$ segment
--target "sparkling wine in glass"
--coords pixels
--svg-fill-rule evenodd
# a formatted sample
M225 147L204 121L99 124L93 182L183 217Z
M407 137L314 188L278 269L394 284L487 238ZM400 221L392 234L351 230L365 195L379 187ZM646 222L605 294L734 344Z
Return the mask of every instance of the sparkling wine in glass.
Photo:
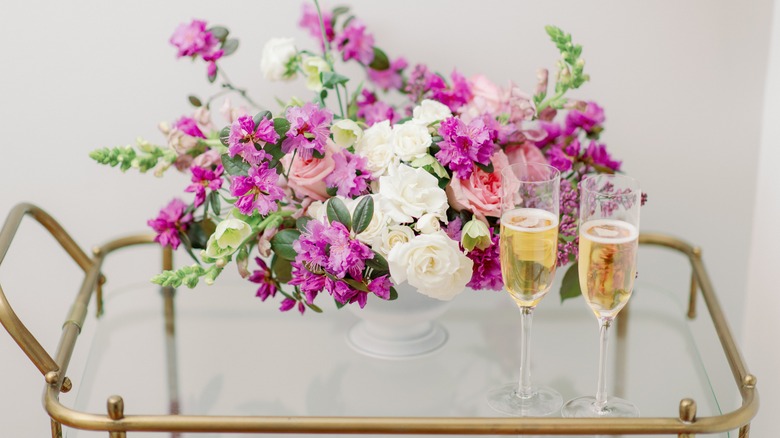
M606 395L606 359L609 328L620 311L627 303L632 293L636 274L636 261L639 231L639 210L641 202L641 190L637 181L627 176L602 174L584 177L580 185L580 211L578 271L582 295L600 323L600 355L598 385L596 395L579 397L569 401L562 407L562 416L567 417L639 417L639 409L629 401Z
M502 171L502 213L500 223L500 256L503 281L506 289L521 311L521 364L519 381L506 384L492 390L488 395L488 403L495 411L514 416L545 416L559 410L562 403L562 396L550 387L532 385L530 377L530 333L533 310L550 289L556 268L559 213L560 172L553 167L544 164L525 163L509 166Z

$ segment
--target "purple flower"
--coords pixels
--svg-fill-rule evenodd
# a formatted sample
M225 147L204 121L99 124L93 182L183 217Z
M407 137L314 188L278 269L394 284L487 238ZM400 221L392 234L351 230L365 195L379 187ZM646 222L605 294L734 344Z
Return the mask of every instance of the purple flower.
M542 121L538 123L542 129L544 134L543 138L534 143L540 148L550 143L555 141L561 134L562 130L559 123Z
M169 41L173 45L178 49L177 57L204 55L211 55L214 53L219 41L210 31L206 30L206 22L201 20L194 20L188 24L181 24L177 27Z
M310 35L320 41L323 49L324 47L323 36L319 17L315 8L307 3L303 5L302 16L298 24L302 28L308 30ZM325 35L328 42L334 41L335 35L333 24L333 16L331 12L324 12L322 17L325 28Z
M444 139L438 143L441 149L436 156L440 163L450 168L458 178L465 179L470 178L475 162L485 165L489 164L491 156L495 148L496 131L488 128L483 119L479 118L473 120L467 125L460 119L456 117L451 117L441 122L439 133Z
M384 275L374 279L370 281L367 287L373 294L387 301L390 297L390 290L393 285L388 275Z
M597 126L603 124L605 117L603 108L598 105L594 102L588 102L585 108L584 112L574 109L567 114L564 132L565 135L571 135L577 128L581 128L589 133Z
M578 257L578 250L579 242L577 236L573 241L567 242L563 241L559 241L558 245L557 264L558 267L562 267L571 261L576 261Z
M503 284L500 261L499 240L499 236L493 233L491 228L492 240L492 245L482 250L477 248L467 253L467 257L474 261L471 280L466 286L478 290L483 289L500 290L503 288Z
M549 148L547 155L548 160L550 165L556 168L561 172L569 171L572 167L572 162L571 158L566 155L559 147L553 147Z
M462 219L457 215L453 220L449 221L449 222L445 228L445 233L453 240L460 242L461 238L462 230Z
M279 136L274 129L274 125L272 120L264 118L256 126L252 117L245 115L240 117L231 124L228 142L229 145L228 152L231 158L239 154L243 159L254 166L257 166L261 161L270 156L264 151L256 146L263 146L267 143L275 143L279 140Z
M194 137L206 139L206 137L203 133L199 127L197 122L194 118L185 116L179 119L174 123L173 127L178 130L187 135Z
M321 109L314 103L307 103L302 107L294 106L287 109L286 118L290 123L290 127L282 144L282 148L283 152L288 153L295 150L304 157L310 157L313 150L323 154L325 150L325 145L329 137L330 131L330 125L333 118L333 114L325 108Z
M328 187L336 187L338 196L353 198L367 193L368 189L368 184L371 180L371 174L367 167L367 158L357 155L351 153L346 150L343 150L333 156L335 167L331 174L325 178L325 182Z
M451 77L453 84L451 88L447 87L442 78L436 74L431 76L432 81L429 88L432 89L432 98L446 105L454 112L467 103L472 98L472 93L467 79L457 71L453 71Z
M179 233L185 232L192 220L191 213L185 213L187 205L179 199L173 199L167 206L161 209L157 217L148 221L147 224L154 229L157 234L154 240L164 246L169 246L176 250L180 243Z
M314 274L300 263L292 262L292 278L288 283L289 285L298 286L303 293L308 303L312 304L319 293L323 291L332 289L332 285L333 281L323 274Z
M277 284L273 279L271 271L265 262L260 258L256 256L255 260L259 267L259 269L254 271L248 279L250 281L260 285L255 295L264 301L269 297L275 297L277 290Z
M366 33L365 26L354 18L347 26L340 35L335 38L335 43L338 50L342 51L342 57L343 61L347 61L351 59L355 59L365 65L370 64L374 58L374 50L373 52L374 40L373 35Z
M233 176L232 183L230 189L232 195L238 197L235 205L243 215L252 215L255 210L261 215L266 215L271 211L275 211L279 206L274 202L284 198L285 194L283 190L278 183L278 175L275 170L268 167L268 163L262 163L257 167L251 167L248 172L248 176Z
M366 89L363 89L360 97L357 101L357 117L364 119L367 125L371 126L381 121L388 120L393 124L398 118L393 107L386 103L378 100L375 94Z
M611 156L606 149L606 146L595 141L592 140L585 152L584 157L590 159L592 164L608 168L614 171L619 171L622 163L619 161L612 160Z
M368 71L368 76L369 80L382 89L386 91L392 89L399 90L403 85L403 80L401 73L408 65L407 61L402 57L400 57L391 63L389 68L385 70L376 70L369 68Z
M300 301L296 301L295 299L291 298L285 298L282 302L280 306L280 311L288 311L292 309L297 306L298 311L303 315L305 311L305 307L304 303Z
M192 176L191 181L192 182L185 190L185 192L195 192L195 201L193 205L196 209L205 202L206 192L207 188L212 191L218 190L222 187L223 181L221 177L224 171L224 167L220 164L213 170L198 166L191 167Z

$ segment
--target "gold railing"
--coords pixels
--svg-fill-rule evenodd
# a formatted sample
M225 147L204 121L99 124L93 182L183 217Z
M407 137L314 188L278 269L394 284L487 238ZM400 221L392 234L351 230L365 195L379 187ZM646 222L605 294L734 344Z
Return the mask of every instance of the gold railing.
M651 417L606 419L580 418L491 418L411 417L228 416L160 415L124 415L124 401L119 395L107 398L107 414L96 414L77 411L60 404L59 394L70 390L72 385L65 375L78 336L85 321L88 304L94 291L99 291L104 280L100 272L105 257L112 252L125 247L154 242L151 235L130 236L111 241L94 249L91 259L55 220L41 209L31 204L20 204L11 211L0 233L0 265L4 259L22 219L28 214L41 223L85 272L85 278L65 323L55 357L51 357L17 317L0 287L0 322L46 379L44 406L51 419L53 438L61 437L63 425L79 429L105 431L112 437L124 437L126 432L145 431L167 432L280 433L321 434L420 434L497 435L539 434L560 435L628 434L675 434L681 437L691 437L696 434L716 433L739 429L740 438L749 436L749 423L757 412L759 404L755 377L749 374L728 326L701 258L700 250L679 239L661 234L640 234L640 244L661 246L679 251L688 257L692 267L691 294L687 316L694 317L697 289L701 291L742 399L741 407L722 415L700 418L696 416L696 402L690 399L680 400L678 418ZM166 301L166 329L172 334L172 302ZM169 250L164 253L164 264L170 268L171 255ZM168 301L173 299L169 290L164 296Z

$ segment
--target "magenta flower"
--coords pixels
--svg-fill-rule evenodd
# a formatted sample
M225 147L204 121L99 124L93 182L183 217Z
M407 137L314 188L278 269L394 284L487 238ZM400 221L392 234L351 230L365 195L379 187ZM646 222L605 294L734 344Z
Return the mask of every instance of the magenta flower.
M492 234L492 245L483 250L477 248L467 253L467 257L474 262L473 266L472 277L467 286L476 290L484 289L499 290L503 289L503 283L500 263L499 238L498 234Z
M429 84L428 88L432 90L432 98L448 106L454 113L472 99L472 93L467 79L456 71L452 71L451 78L453 82L452 87L447 87L443 79L439 76L434 74L429 77Z
M540 148L548 144L553 142L561 136L562 130L559 124L554 122L548 122L542 121L538 123L542 129L543 137L539 141L534 142Z
M344 278L348 275L357 280L362 280L362 275L365 265L365 260L373 257L373 253L370 248L363 243L350 237L349 231L343 224L334 221L327 225L317 220L312 220L307 225L307 229L297 241L293 243L293 247L297 253L296 262L312 267L320 267L333 276L340 279Z
M238 197L235 205L243 215L252 215L255 210L262 216L274 211L278 208L276 201L283 199L285 195L284 190L278 185L278 175L275 170L268 167L268 163L264 162L257 167L251 167L248 172L248 176L233 176L230 190L232 195Z
M561 148L554 146L548 150L547 155L548 160L550 165L556 168L561 172L565 172L571 170L572 166L572 160Z
M252 117L245 115L235 120L231 125L228 141L229 146L228 151L230 158L238 155L253 166L257 166L262 160L270 157L266 152L257 148L263 146L267 143L275 143L279 140L279 136L274 129L274 125L272 120L264 118L256 126Z
M402 72L408 65L407 61L402 57L400 57L391 63L389 68L385 70L376 70L369 68L368 71L368 79L380 88L386 91L391 89L400 90L403 85L403 79L401 75Z
M187 205L179 199L173 199L167 206L161 209L157 217L148 221L147 224L154 229L157 234L154 240L164 246L169 246L176 250L181 242L179 237L179 233L185 233L193 219L192 214L186 211Z
M489 129L484 120L480 118L474 119L467 125L460 119L456 117L451 117L441 122L439 133L444 139L438 143L441 149L436 156L440 163L450 168L458 178L465 179L470 178L475 162L485 165L489 164L491 156L495 148L496 131Z
M297 303L297 308L301 315L303 315L305 311L305 307L304 303L300 301L296 301L295 299L291 298L285 298L280 306L280 311L288 311L296 307Z
M215 76L217 72L217 68L216 61L221 58L224 54L224 50L220 49L210 54L204 54L203 58L207 63L207 76Z
M366 33L365 25L354 18L342 32L336 37L335 42L337 49L342 51L342 57L343 61L347 61L351 59L355 59L365 65L370 64L374 58L374 53L373 49L374 43L374 39L373 35Z
M581 128L589 133L597 126L601 125L605 120L604 109L594 102L588 102L585 108L584 112L574 109L567 114L566 119L564 133L566 135L571 135L577 128Z
M315 274L298 262L292 262L292 278L287 284L298 287L305 296L307 303L312 304L319 293L325 290L332 290L333 286L333 280L322 274Z
M325 145L329 137L330 131L330 125L334 115L326 108L320 109L315 103L307 103L302 107L293 106L287 109L286 118L290 123L290 127L282 144L282 150L286 153L296 150L304 157L310 157L313 151L324 153L325 149Z
M591 141L584 154L584 158L589 158L592 164L605 167L615 171L619 171L622 163L619 161L612 160L611 156L606 149L606 146L595 141Z
M333 156L335 167L331 174L325 178L325 182L328 187L336 187L338 196L353 198L367 193L368 189L368 184L371 180L371 173L367 168L367 158L357 155L351 153L346 150L343 150Z
M360 98L357 99L357 116L365 120L366 124L370 126L382 121L387 120L394 124L399 118L393 107L386 103L378 100L375 94L367 89L363 89Z
M302 16L298 24L302 28L308 30L310 35L320 41L323 49L324 47L323 36L319 18L316 9L308 3L303 4L303 11ZM328 42L334 41L335 35L333 24L333 16L331 12L323 12L323 23L325 27L325 35Z
M260 285L255 295L264 301L269 297L274 297L278 289L277 284L274 280L270 269L264 261L260 258L256 256L255 260L259 267L259 269L254 271L248 279L249 281Z
M388 275L384 275L374 279L370 281L367 287L372 293L381 298L386 300L390 298L390 289L393 285Z
M193 207L197 208L205 202L206 190L216 191L222 187L223 181L221 177L224 171L224 167L220 164L213 170L198 166L191 166L192 177L191 180L192 184L185 188L185 192L195 192L195 199Z
M206 137L203 133L199 127L197 122L194 118L185 116L179 119L174 123L173 127L178 130L187 135L194 137L206 139Z
M180 24L174 32L169 41L173 45L178 49L177 57L187 56L210 55L214 53L219 41L210 31L206 30L206 21L194 20L188 24Z

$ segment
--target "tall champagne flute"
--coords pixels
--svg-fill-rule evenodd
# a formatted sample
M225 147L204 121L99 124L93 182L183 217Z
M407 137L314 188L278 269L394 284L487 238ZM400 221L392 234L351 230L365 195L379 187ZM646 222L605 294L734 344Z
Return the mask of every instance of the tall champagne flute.
M519 381L506 384L491 391L488 395L488 403L495 411L514 416L545 416L559 410L562 403L562 396L550 387L532 385L530 375L530 334L533 310L550 289L556 268L559 213L560 172L555 168L546 164L525 163L509 166L502 171L502 213L500 223L500 256L502 275L505 287L521 311L521 361Z
M598 320L600 328L600 355L598 385L596 395L579 397L569 401L562 407L562 416L567 417L639 417L639 409L629 401L606 395L606 362L609 326L631 296L636 275L636 258L638 245L641 190L637 181L627 176L602 174L584 177L580 185L580 212L578 272L582 294Z

